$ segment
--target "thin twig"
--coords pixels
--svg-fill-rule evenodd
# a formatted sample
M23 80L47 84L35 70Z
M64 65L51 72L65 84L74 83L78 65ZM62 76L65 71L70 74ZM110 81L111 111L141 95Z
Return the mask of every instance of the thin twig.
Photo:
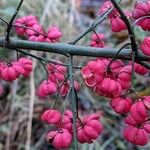
M6 33L5 42L9 43L10 30L11 30L13 22L18 13L19 10L23 2L23 0L20 0L20 2L12 17L7 27Z
M132 91L137 95L138 99L140 96L136 90L135 91L134 82L134 70L135 66L134 68L135 60L135 51L133 51L132 54L132 66L131 79L131 91Z
M37 33L38 34L42 35L44 37L48 37L46 35L30 27L24 26L25 25L20 25L12 24L13 27L18 27L31 30Z
M39 59L39 60L43 67L46 72L47 80L48 83L48 79L49 73L45 65L42 60Z
M8 27L8 22L6 21L2 18L0 18L0 20L6 24Z
M132 76L131 85L131 90L135 92L137 95L138 96L139 96L134 87L134 64L136 59L138 59L138 49L137 44L135 38L134 32L130 23L130 22L125 14L121 8L115 0L111 0L111 1L113 4L115 8L116 8L125 24L126 24L130 39L131 43L132 51L132 69L131 78Z
M24 55L29 56L38 60L39 60L43 61L47 63L51 63L57 65L65 66L68 67L68 64L63 63L59 62L58 62L55 60L45 59L47 58L37 56L30 53L26 51L24 51L20 49L14 48L15 51L22 53ZM82 66L78 66L74 65L73 67L76 69L82 69ZM7 49L12 50L14 49L9 48Z
M131 45L131 43L127 43L125 44L118 50L116 54L114 54L114 55L109 63L107 67L107 71L109 69L112 63L116 58L121 51L126 47L130 45Z
M121 8L115 0L111 0L111 1L113 4L115 8L116 8L120 15L125 24L126 24L130 39L131 43L132 51L135 51L135 57L137 60L138 56L138 48L136 42L134 33L131 25L130 22L125 14Z
M70 90L71 88L70 92L70 96L69 98L73 114L73 132L74 146L74 150L77 150L78 149L77 140L77 130L76 126L77 114L77 110L78 112L77 108L76 97L75 93L74 80L73 65L73 58L74 57L70 56L68 58L68 63L69 67L68 65L68 70L70 82Z
M76 38L72 41L70 42L69 43L69 44L74 45L75 44L90 32L97 26L106 19L109 14L110 14L113 9L114 8L110 8L110 9L102 14L96 18L92 24L82 33Z
M97 17L91 24L88 28L77 37L72 41L67 44L71 44L74 45L75 44L84 37L90 32L97 26L104 21L111 12L112 12L113 8L114 7L110 8L102 14ZM122 0L118 0L118 3L122 2L120 1Z
M52 107L52 108L56 108L56 107L58 100L60 92L60 91L62 87L68 78L69 76L68 74L67 76L64 81L63 81L59 87L58 91L57 92L54 104Z
M93 28L92 30L95 34L97 37L99 41L99 42L103 42L102 41L95 30Z

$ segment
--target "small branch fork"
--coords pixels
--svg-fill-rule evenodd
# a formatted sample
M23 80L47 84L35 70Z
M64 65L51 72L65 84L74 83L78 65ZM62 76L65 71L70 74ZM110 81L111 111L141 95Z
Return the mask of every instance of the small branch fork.
M10 32L12 27L13 22L18 13L21 6L24 0L20 0L20 2L16 10L11 19L7 25L7 27L5 39L6 42L9 43Z

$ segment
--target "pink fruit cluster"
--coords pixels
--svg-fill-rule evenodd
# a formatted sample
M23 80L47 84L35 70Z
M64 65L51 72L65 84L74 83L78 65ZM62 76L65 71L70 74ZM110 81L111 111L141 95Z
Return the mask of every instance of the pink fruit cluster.
M110 104L112 108L113 108L116 113L120 114L124 114L128 113L130 109L132 104L132 100L128 97L123 98L125 97L118 97L116 98L111 99Z
M125 66L123 62L121 60L117 60L112 62L109 68L108 67L109 64L111 60L109 59L102 58L98 58L98 59L91 61L88 62L86 66L83 67L82 71L82 75L86 85L92 89L93 91L102 96L111 97L116 97L120 96L122 92L129 89L131 84L131 72L132 68L131 65L129 65Z
M91 41L90 46L93 47L104 47L104 41L103 41L104 39L104 35L102 34L92 34L91 37Z
M80 124L77 128L77 138L80 143L93 143L93 140L97 139L101 133L103 129L103 127L101 123L99 122L100 114L96 113L94 114L93 114L86 116L81 120L80 119Z
M68 148L71 144L72 143L73 125L73 115L71 111L70 110L66 110L62 116L59 111L52 109L48 109L43 113L41 117L42 121L43 121L51 125L51 124L56 126L57 130L51 131L47 134L46 138L48 142L54 144L52 145L58 149L64 148ZM103 129L103 127L101 123L99 122L100 114L101 113L96 113L83 117L83 119L82 120L78 118L77 121L76 125L77 127L77 138L80 143L92 143L101 133Z
M148 140L148 136L150 129L150 122L146 120L148 120L148 109L150 109L150 96L146 96L137 101L138 102L133 103L131 98L127 97L124 96L124 92L128 91L130 89L131 81L131 77L132 67L130 64L126 65L121 61L119 60L112 61L110 65L110 59L101 58L97 58L96 60L89 61L86 66L85 65L82 69L82 75L86 85L99 95L111 98L110 101L110 105L116 113L117 113L121 115L125 115L129 113L129 115L125 120L127 121L125 121L128 125L129 126L125 128L123 132L123 136L127 141L137 145L143 145L147 144ZM139 64L135 63L134 66L135 72L141 75L145 75L148 71L147 69Z
M52 81L57 83L61 82L65 80L65 76L67 72L67 68L65 66L54 64L49 64L48 63L47 68L49 74L48 79ZM61 63L60 61L59 63Z
M134 63L134 66L135 72L141 75L144 75L148 73L148 69L141 65L137 63Z
M148 16L150 11L150 1L148 0L144 1L136 1L134 7L133 12L132 10L132 15L135 20L142 18L140 17ZM150 37L145 37L141 44L141 49L143 53L149 56L150 56ZM148 18L144 18L137 22L137 25L139 26L144 30L148 30L149 32L150 28L150 17L146 17Z
M150 56L150 37L145 37L141 44L141 49L144 54Z
M67 72L67 68L61 65L58 65L56 62L56 65L52 64L48 64L47 66L48 74L49 72L48 77L48 79L43 81L42 82L39 86L37 90L37 95L41 98L45 98L49 95L57 94L55 93L59 90L61 96L66 96L69 90L70 86L70 81L65 79ZM76 81L74 81L74 86L77 92L79 91L80 87L79 83ZM61 63L60 61L59 63Z
M147 144L149 139L150 129L149 111L150 107L150 96L145 96L141 98L135 101L137 102L133 103L132 102L131 98L127 97L120 97L111 99L110 103L115 112L119 114L126 114L128 113L127 117L124 120L124 121L127 125L123 131L123 136L127 141L137 145L141 145L142 146Z
M57 91L57 84L56 83L49 80L46 80L42 81L42 82L38 88L37 93L39 97L44 98L45 98L49 95L55 94Z
M0 63L0 78L6 81L10 81L10 82L20 77L20 75L23 75L24 77L28 77L30 73L32 70L32 61L30 59L23 57L21 58L17 61L13 61L13 62L7 64L6 62L2 61Z
M108 15L108 17L110 21L111 28L113 32L119 32L123 30L126 30L127 29L126 25L122 19L121 19L120 15L116 9L112 9L114 10ZM109 11L107 10L113 6L111 2L109 1L108 1L104 2L104 4L100 7L99 12L101 14L102 14L107 11ZM128 18L131 18L132 16L132 14L126 11L125 13Z
M126 118L124 120L127 125L123 132L123 137L128 141L132 143L137 145L141 145L142 146L147 144L149 139L150 129L149 113L150 105L150 96L144 96L133 104L132 105L129 112L130 112Z
M136 1L134 7L133 12L132 10L132 15L134 19L138 19L144 16L148 16L150 11L150 1L148 0L144 1ZM143 30L150 30L150 18L145 18L141 20L136 24L140 26L141 26Z
M14 24L14 25L16 29L16 33L21 36L24 36L28 38L28 40L38 42L47 42L52 43L59 42L60 38L62 37L62 33L60 31L58 27L54 26L49 28L47 32L44 31L42 26L40 24L36 17L32 15L28 15L30 16L25 16L17 19Z

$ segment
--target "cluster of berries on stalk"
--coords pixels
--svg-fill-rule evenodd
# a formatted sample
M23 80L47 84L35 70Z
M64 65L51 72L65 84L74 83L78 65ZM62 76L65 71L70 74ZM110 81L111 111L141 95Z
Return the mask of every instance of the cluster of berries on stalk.
M48 142L54 144L52 145L58 149L71 147L69 146L72 144L73 134L73 115L71 111L69 110L64 110L66 111L62 114L57 110L51 109L45 110L41 117L42 121L43 121L50 125L53 125L57 128L55 130L48 132L46 138ZM78 116L76 123L77 136L77 140L81 143L91 143L96 139L98 138L101 133L103 129L103 127L99 120L101 115L101 113L93 113L93 114L86 116L81 119Z
M59 90L60 95L62 96L66 96L69 90L70 86L70 81L66 79L67 73L67 68L64 66L56 64L49 64L47 65L48 75L48 79L43 81L42 82L39 86L37 90L37 94L39 97L44 99L45 98L49 95L53 95L57 93ZM76 91L78 92L80 88L80 87L79 83L75 80L74 81L74 86Z
M127 29L126 25L122 19L118 11L114 8L112 12L108 15L108 18L110 22L111 30L114 32L119 32L123 30L126 30ZM102 14L112 7L113 7L113 5L110 1L106 1L102 6L101 8L100 6L99 13ZM124 12L127 17L130 18L132 17L132 14L128 11L126 11Z
M134 144L143 146L144 145L148 143L150 131L149 111L150 109L150 96L144 96L136 101L136 102L131 105L130 110L128 115L124 120L127 125L123 132L123 137L128 141Z
M45 32L35 16L29 15L30 16L26 16L19 18L16 20L14 25L16 29L16 33L20 36L24 36L29 39L27 40L38 42L43 42L54 43L59 42L63 34L62 33L59 29L58 27L54 26L49 28L46 34L46 32ZM58 62L58 64L46 64L48 65L46 66L48 73L48 79L43 81L42 81L37 90L37 94L39 97L44 99L48 97L47 96L56 94L59 91L61 95L62 96L66 96L67 93L70 87L70 82L66 80L67 68L61 65L59 65L59 63L61 64L61 62ZM78 82L74 80L74 84L76 91L79 91L80 87Z
M30 59L23 57L22 57L16 61L9 62L11 63L5 61L5 60L0 61L0 79L2 79L8 82L10 82L20 77L21 75L25 77L28 77L30 73L32 70L32 61Z
M19 18L16 20L14 25L16 29L16 33L20 36L24 36L30 41L41 42L45 42L52 43L59 42L59 41L62 36L62 34L58 27L54 26L50 27L47 32L44 31L42 26L40 24L36 17L32 15L28 15L30 16L26 16Z
M130 62L127 64L120 60L115 60L103 58L98 58L88 62L87 65L82 68L82 75L86 85L93 91L99 95L104 96L110 98L110 105L115 112L121 115L127 115L124 121L127 126L123 131L123 136L127 141L137 145L141 145L142 146L147 144L149 139L150 129L150 124L148 112L150 108L150 96L145 96L138 99L134 102L130 97L125 96L127 91L129 91L131 87L131 80L132 66ZM141 1L135 3L132 13L128 12L124 12L127 17L135 20L147 15L150 11L150 5L149 1ZM112 12L108 16L110 22L111 28L113 32L119 32L127 29L126 25L120 16L117 10L114 8ZM143 53L150 56L150 37L145 37L140 46ZM149 70L143 66L137 63L134 63L134 70L137 74L142 75L147 74ZM144 30L149 30L150 22L150 18L146 18L139 20L136 25L140 26ZM95 37L101 43L104 38L101 34L96 34L98 35L93 34L91 40L92 38L91 46L94 47L103 47L103 46L93 42ZM114 5L110 1L106 1L99 10L101 15Z

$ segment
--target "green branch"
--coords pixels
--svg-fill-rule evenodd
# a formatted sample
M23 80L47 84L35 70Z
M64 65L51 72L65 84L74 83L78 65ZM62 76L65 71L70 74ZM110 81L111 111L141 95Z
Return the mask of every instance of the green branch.
M29 50L33 50L38 51L55 53L64 55L68 57L68 55L85 56L96 57L100 57L111 58L117 53L118 49L110 48L97 48L93 47L77 46L68 44L60 43L51 43L37 42L33 42L25 40L18 40L10 39L10 41L9 43L5 43L5 38L0 38L0 47L8 48L13 50L13 49L17 48L18 49ZM116 58L119 59L128 60L132 60L132 53L131 49L125 49L119 53ZM141 61L150 61L150 57L147 56L143 54L139 50L138 55L138 60Z
M73 132L74 146L74 150L76 150L78 149L77 146L78 148L77 143L77 129L76 125L77 115L77 110L78 112L77 107L76 94L75 94L74 79L73 64L73 56L69 56L68 59L68 71L70 83L70 89L69 98L73 114Z

